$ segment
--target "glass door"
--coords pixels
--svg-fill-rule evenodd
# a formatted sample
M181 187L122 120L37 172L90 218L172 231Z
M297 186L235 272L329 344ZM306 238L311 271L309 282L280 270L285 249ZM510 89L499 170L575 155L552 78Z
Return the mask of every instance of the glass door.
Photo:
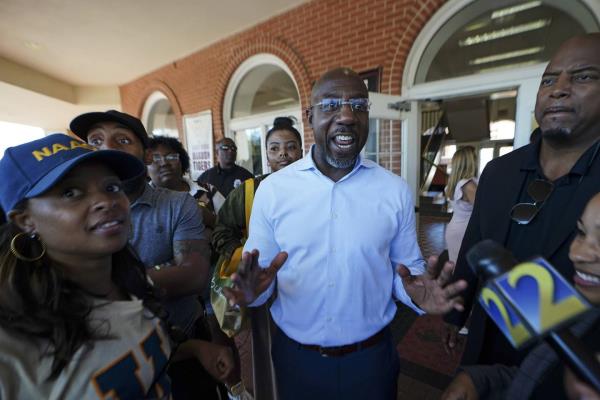
M419 153L420 139L418 135L410 133L417 130L416 103L403 101L402 97L370 92L369 96L371 103L369 126L369 137L363 151L363 156L376 162L383 167L394 173L402 176L408 183L415 203L419 200L416 195L417 189Z
M480 175L487 163L493 159L505 155L513 150L513 145L512 141L499 141L493 142L489 142L480 144L479 149L479 167L478 172Z
M250 171L255 175L262 175L264 172L262 160L264 159L263 152L262 139L266 132L264 126L259 126L255 127L234 131L234 140L238 148L237 157L237 164L245 168Z

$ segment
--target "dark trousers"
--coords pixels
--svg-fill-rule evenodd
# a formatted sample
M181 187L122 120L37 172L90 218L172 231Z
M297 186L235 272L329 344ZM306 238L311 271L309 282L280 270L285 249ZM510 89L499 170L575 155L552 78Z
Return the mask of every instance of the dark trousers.
M324 357L317 351L303 348L296 342L287 337L280 329L276 329L276 333L273 339L272 354L280 400L318 400L322 399L333 400L395 400L397 396L397 380L399 372L399 358L396 350L393 345L390 330L386 328L385 338L374 346L339 357Z

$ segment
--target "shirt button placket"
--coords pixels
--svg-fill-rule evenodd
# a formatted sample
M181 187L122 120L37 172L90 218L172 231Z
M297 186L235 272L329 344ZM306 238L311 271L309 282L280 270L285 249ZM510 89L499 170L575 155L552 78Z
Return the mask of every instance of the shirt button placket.
M339 250L336 243L337 222L338 216L335 205L336 184L333 184L330 194L330 205L329 234L330 252L329 263L325 277L327 298L325 309L325 325L327 326L325 335L329 337L332 333L331 325L333 321L332 309L331 309L335 296L333 290L334 286L333 281L333 277L337 274L333 271L337 269L339 255L338 257Z

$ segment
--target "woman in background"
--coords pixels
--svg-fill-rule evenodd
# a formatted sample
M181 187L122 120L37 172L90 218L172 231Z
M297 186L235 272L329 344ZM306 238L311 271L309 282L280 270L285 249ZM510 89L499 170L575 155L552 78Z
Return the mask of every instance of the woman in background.
M175 138L160 136L155 136L149 140L149 149L152 153L152 163L148 167L148 174L151 180L151 185L177 191L187 192L195 198L201 208L203 216L203 224L211 230L215 228L216 214L222 205L225 199L212 185L206 184L200 185L191 179L185 177L189 173L190 165L190 159L188 154L179 140Z
M247 388L254 393L254 398L267 400L274 397L273 385L274 379L271 369L269 325L270 321L269 310L264 306L249 309L252 332L249 330L243 331L234 337L239 350L242 370L242 380ZM212 246L221 255L217 265L224 260L229 260L237 248L242 247L247 237L245 202L246 185L252 180L255 193L260 183L269 175L263 175L248 180L230 193L218 214L216 227L213 233ZM279 117L274 120L273 127L267 132L266 141L267 159L272 172L276 172L298 160L302 157L302 142L300 133L294 126L294 121L287 117ZM252 334L252 350L250 344Z
M453 211L452 217L446 228L445 237L449 261L456 262L462 241L473 209L478 180L477 177L477 157L475 148L471 146L466 146L457 150L453 156L451 162L451 170L446 187L445 192L446 196L449 200ZM468 327L462 327L458 333L462 335L468 335Z
M451 219L446 228L445 237L450 261L456 262L464 234L472 212L477 186L477 157L475 148L471 146L466 146L457 150L451 160L451 170L445 190L446 196L449 200L453 210L453 214Z

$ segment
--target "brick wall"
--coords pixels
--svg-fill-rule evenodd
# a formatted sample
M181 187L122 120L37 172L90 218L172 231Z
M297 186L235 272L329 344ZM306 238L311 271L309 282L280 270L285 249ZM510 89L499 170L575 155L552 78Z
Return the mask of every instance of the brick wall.
M345 66L360 72L381 67L381 92L391 94L400 94L402 77L406 59L415 38L434 12L441 7L445 0L314 0L266 21L238 34L233 35L180 60L175 60L170 64L120 87L123 111L140 116L146 99L152 92L159 90L167 95L177 116L179 127L182 133L181 116L211 109L213 114L213 131L217 141L223 134L223 119L222 112L224 96L229 79L239 65L250 56L260 53L271 53L282 59L289 67L299 88L303 108L307 106L312 83L324 72L334 67ZM310 128L305 120L305 142L307 146L314 142Z

